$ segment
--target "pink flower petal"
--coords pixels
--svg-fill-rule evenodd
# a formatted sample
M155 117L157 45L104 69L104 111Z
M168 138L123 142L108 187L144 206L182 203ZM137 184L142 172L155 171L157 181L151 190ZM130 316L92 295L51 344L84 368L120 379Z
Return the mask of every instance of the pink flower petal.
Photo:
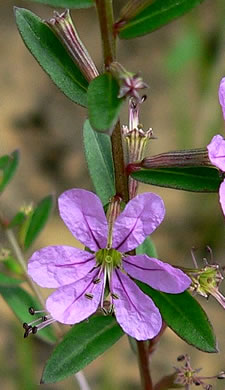
M224 138L220 135L217 135L213 137L209 145L207 146L209 158L210 162L224 172L225 172L225 142Z
M115 270L111 282L112 292L118 295L119 299L113 299L115 310L116 319L124 331L126 333L138 340L147 340L156 336L159 332L162 325L162 321L160 313L158 309L150 298L142 292L130 278L119 270Z
M65 246L50 246L35 252L30 259L28 265L28 273L36 283L43 287L52 288L56 288L60 286L69 284L83 278L96 264L94 260L94 255L90 253L73 247Z
M220 202L224 216L225 214L225 180L221 183L219 191L219 196Z
M61 287L48 297L46 304L46 308L53 318L58 321L65 324L73 324L78 323L89 317L91 315L96 312L100 301L103 287L103 283L102 279L98 284L93 284L93 280L98 276L98 270L87 274L83 279L76 282L66 286ZM88 293L94 294L91 300L84 295Z
M94 193L80 189L72 189L63 193L59 198L59 208L60 214L64 222L74 236L81 242L95 252L100 248L104 248L107 243L108 225L102 205L99 198Z
M221 105L224 119L225 119L225 78L221 78L223 79L221 80L218 93L219 97L219 101Z
M143 242L145 238L155 230L163 220L165 213L165 209L163 201L160 197L152 193L144 193L136 196L136 197L129 201L124 210L117 218L114 225L113 236L113 242L112 247L122 252L126 252L135 248Z
M123 266L125 270L130 276L147 284L154 288L154 289L168 293L174 293L172 294L180 293L187 289L190 286L191 282L190 278L182 271L172 266L157 259L148 257L149 256L142 254L144 255L128 256L123 259Z

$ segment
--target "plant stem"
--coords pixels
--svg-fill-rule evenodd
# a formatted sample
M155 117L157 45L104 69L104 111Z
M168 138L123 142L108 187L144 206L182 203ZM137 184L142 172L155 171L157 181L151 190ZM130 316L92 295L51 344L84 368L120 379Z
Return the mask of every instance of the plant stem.
M153 386L150 374L149 365L149 357L148 348L145 341L137 341L137 345L139 362L139 366L141 381L143 390L153 390Z
M6 229L5 232L9 242L10 243L13 250L21 267L23 270L27 280L30 286L36 295L40 302L44 309L45 307L45 303L42 295L39 289L35 283L30 278L27 273L27 269L26 262L24 258L24 256L17 241L15 236L12 230L8 229Z
M112 0L95 0L97 9L100 27L102 43L103 46L104 64L106 70L112 62L116 60L115 43L115 38L113 34L113 26L114 20L113 13ZM113 132L111 140L112 142L112 150L115 172L115 177L116 193L127 203L129 199L128 184L128 178L125 173L125 167L123 151L122 138L120 126L120 122L118 121Z
M102 43L103 47L104 63L106 70L110 64L114 61L115 57L115 39L113 35L113 21L114 23L113 11L112 0L95 0L97 9L100 27Z

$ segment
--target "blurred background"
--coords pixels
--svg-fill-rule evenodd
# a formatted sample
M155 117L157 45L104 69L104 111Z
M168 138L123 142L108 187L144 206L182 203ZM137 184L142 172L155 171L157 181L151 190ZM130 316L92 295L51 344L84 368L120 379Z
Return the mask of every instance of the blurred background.
M53 10L49 7L22 0L3 0L0 5L0 156L19 148L21 156L20 165L17 174L1 198L1 210L11 218L24 203L37 202L49 193L59 194L68 188L79 187L91 190L92 186L89 178L82 145L82 128L86 115L85 110L69 101L49 79L23 44L16 27L13 12L13 6L28 8L43 18L51 17ZM148 99L142 106L141 121L146 128L153 127L157 140L152 140L148 152L155 154L177 149L203 147L208 144L212 136L218 133L224 134L224 124L217 96L219 81L225 74L225 0L206 0L201 5L185 16L160 30L144 37L118 43L118 60L129 70L135 72L140 71L145 81L149 84ZM160 259L169 263L188 267L192 266L190 251L194 245L198 249L196 253L199 265L203 266L202 257L207 255L205 247L209 245L213 251L215 261L225 266L224 218L220 209L217 194L197 194L141 185L140 191L152 191L163 197L167 212L165 221L153 235ZM0 296L0 376L1 390L37 390L44 364L53 349L34 337L24 340L22 326L14 316ZM171 374L177 355L190 352L194 368L203 367L203 375L212 375L225 368L225 335L224 331L225 315L224 309L212 298L208 301L199 298L213 324L218 337L220 354L206 354L188 346L168 329L163 336L152 362L153 379L157 381L163 373ZM84 370L86 376L93 390L133 390L140 388L138 369L135 356L131 351L125 335L119 342ZM72 11L75 25L101 72L101 45L95 9ZM60 220L56 209L49 223L36 242L32 250L48 245L68 244L76 246L76 242ZM80 389L73 377L66 381L53 385L42 385L44 389ZM121 115L122 124L127 124L127 105ZM115 0L115 13L126 2ZM225 389L224 383L215 383L215 389ZM222 288L225 293L225 282Z

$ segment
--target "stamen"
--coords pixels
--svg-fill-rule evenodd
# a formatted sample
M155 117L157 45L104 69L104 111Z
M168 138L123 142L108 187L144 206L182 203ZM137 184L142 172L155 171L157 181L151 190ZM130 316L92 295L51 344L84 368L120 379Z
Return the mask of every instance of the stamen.
M36 319L29 323L24 322L23 325L24 330L25 328L24 337L24 338L28 337L30 333L31 334L35 334L40 330L54 322L56 321L50 316L52 315L48 314L47 314ZM31 315L34 315L40 313L47 312L44 310L36 310L32 307L31 306L28 310ZM39 322L39 324L37 325L32 325L37 323Z
M117 294L113 293L111 293L112 298L117 299L119 299L119 296Z
M94 282L92 283L97 284L101 282L101 279L99 278L97 278L92 281Z
M49 319L39 324L38 326L32 328L37 328L37 331L40 331L42 329L55 322L56 320L52 318ZM36 331L35 332L36 334Z
M89 293L86 293L84 294L87 299L92 300L93 298L93 294Z
M217 379L225 379L225 371L222 371L218 374Z
M213 264L214 262L214 260L212 248L211 249L209 245L206 245L206 248L210 255L210 263Z
M28 310L31 315L35 315L36 314L45 312L45 310L39 310L39 311L34 309L33 307L30 307Z
M196 259L195 254L194 252L196 251L196 248L194 247L192 247L191 252L192 260L194 264L194 266L197 270L198 266Z
M177 361L184 361L185 359L185 355L180 355L177 357Z

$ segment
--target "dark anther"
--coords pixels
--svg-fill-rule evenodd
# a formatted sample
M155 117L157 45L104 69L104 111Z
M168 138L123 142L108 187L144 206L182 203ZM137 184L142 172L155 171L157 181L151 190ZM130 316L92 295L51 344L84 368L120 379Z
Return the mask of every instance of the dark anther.
M218 374L217 379L225 379L225 371L222 371Z
M36 326L33 326L32 329L32 334L36 334L38 329Z
M201 382L197 380L196 380L194 384L197 386L200 386L201 384Z
M23 328L26 330L30 328L29 327L28 323L24 322L23 324Z
M185 360L185 355L180 355L177 357L177 361L181 361Z
M111 293L112 298L117 299L119 299L119 296L117 294L113 293Z
M33 307L30 307L29 309L29 313L32 315L36 314L35 313L35 311Z
M100 278L97 278L93 280L94 285L95 284L97 284L102 280Z
M91 300L92 298L93 300L93 294L89 293L85 293L85 296L86 298Z
M142 103L146 101L147 99L147 95L143 95L141 99L141 101Z
M43 316L42 319L42 321L47 321L47 317L45 316Z
M131 104L132 108L131 106L132 109L136 109L137 105L137 104L134 99L132 99Z
M24 338L27 338L29 335L29 331L27 331L29 330L25 331L24 336Z

